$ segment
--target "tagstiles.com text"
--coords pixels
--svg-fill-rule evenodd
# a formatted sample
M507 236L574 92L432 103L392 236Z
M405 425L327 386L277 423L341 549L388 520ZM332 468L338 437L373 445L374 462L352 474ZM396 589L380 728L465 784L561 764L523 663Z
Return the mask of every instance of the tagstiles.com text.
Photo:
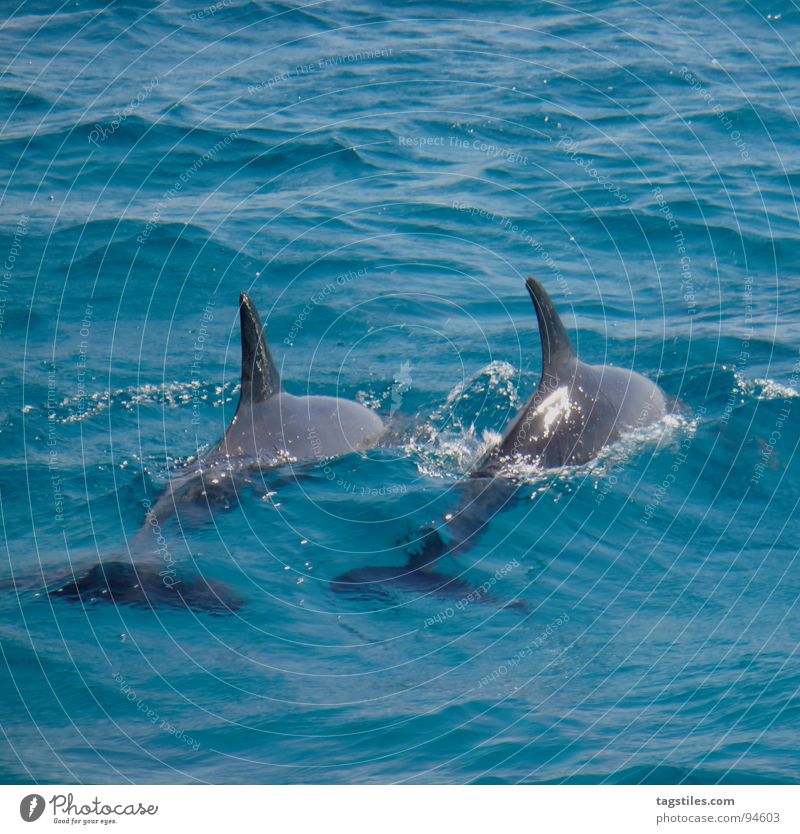
M662 810L668 808L670 812L659 813L656 818L656 825L676 823L748 823L752 822L771 823L777 823L781 822L780 813L773 811L741 811L722 813L701 813L700 808L710 810L709 806L735 806L735 800L731 798L711 798L688 796L673 798L656 797L656 803Z

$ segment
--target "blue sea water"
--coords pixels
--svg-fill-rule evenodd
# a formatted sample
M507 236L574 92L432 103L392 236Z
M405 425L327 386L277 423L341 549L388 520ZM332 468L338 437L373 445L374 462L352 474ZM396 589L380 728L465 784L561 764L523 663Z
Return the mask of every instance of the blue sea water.
M0 562L0 780L7 782L796 782L800 760L800 621L797 556L800 413L800 238L796 192L800 179L800 14L794 3L597 2L317 2L298 8L269 2L20 2L5 0L0 28L2 115L0 224L0 489L3 547ZM390 447L309 469L297 481L275 474L209 523L181 517L163 527L177 566L231 585L246 603L236 614L72 604L40 594L42 583L124 552L168 475L215 443L236 408L239 367L238 293L246 289L258 304L288 391L358 398L400 426ZM474 550L439 567L487 592L472 600L395 590L374 601L333 594L328 580L355 567L404 564L404 538L452 505L458 479L536 387L542 352L523 278L533 273L549 288L585 361L631 367L659 381L675 406L675 417L613 448L594 464L560 472L524 471L519 502L496 516Z

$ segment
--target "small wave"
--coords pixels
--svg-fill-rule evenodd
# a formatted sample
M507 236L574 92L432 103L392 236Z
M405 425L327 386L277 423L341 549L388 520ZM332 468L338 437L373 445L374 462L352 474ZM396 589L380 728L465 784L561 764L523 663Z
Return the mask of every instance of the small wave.
M776 400L800 397L800 393L793 387L768 378L757 378L749 381L742 373L735 372L734 376L737 388L742 394L746 394L758 400Z
M760 772L736 767L716 770L693 766L677 766L660 764L656 761L648 765L638 765L613 772L583 773L547 780L541 784L567 784L571 783L598 784L602 783L624 785L701 785L724 784L728 785L749 784L796 784L793 780L782 774L776 774L770 771Z

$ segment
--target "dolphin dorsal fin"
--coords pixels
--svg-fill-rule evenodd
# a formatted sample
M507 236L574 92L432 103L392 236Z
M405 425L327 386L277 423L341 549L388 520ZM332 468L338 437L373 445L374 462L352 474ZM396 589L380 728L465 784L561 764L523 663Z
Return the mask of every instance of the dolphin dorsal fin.
M576 354L566 329L549 296L544 288L536 279L529 277L525 283L535 308L539 325L543 357L543 374L556 370L564 363L575 358Z
M258 312L250 296L243 291L240 296L240 319L242 350L242 369L240 403L251 402L259 402L267 399L281 390L280 375L269 349Z

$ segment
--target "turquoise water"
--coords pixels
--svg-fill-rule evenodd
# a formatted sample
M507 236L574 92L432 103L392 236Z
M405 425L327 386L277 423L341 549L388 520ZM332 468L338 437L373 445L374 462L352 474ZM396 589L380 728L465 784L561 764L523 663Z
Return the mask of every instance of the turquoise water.
M796 782L800 691L797 539L800 253L797 205L800 16L792 3L535 3L318 3L299 10L264 2L81 4L54 13L51 2L4 3L2 58L0 361L0 491L3 532L0 605L2 781L159 782ZM309 469L297 481L275 472L211 522L181 516L163 527L177 566L231 585L246 602L236 614L75 604L41 596L35 586L124 551L169 474L217 441L237 404L239 363L237 299L243 289L258 303L288 390L355 398L392 417L395 433L389 447ZM403 539L452 505L458 479L536 387L542 352L523 278L532 273L548 286L585 361L629 367L660 381L677 413L654 431L624 441L593 465L558 473L524 472L519 501L495 518L477 547L440 568L490 592L474 600L393 589L375 601L334 594L328 581L353 568L404 563Z

